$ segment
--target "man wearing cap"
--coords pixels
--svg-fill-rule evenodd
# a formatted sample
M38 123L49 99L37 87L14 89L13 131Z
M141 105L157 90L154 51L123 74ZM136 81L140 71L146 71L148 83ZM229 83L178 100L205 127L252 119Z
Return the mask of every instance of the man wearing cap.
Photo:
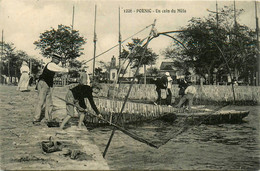
M51 62L47 63L44 68L42 74L39 76L39 80L37 85L38 93L38 100L36 105L34 119L33 118L33 123L38 122L40 122L42 118L41 115L41 111L44 104L45 102L45 119L49 121L52 119L51 113L53 105L52 102L52 96L53 80L55 73L68 73L68 69L66 68L59 67L58 64L61 60L62 57L56 54L54 54L53 53Z

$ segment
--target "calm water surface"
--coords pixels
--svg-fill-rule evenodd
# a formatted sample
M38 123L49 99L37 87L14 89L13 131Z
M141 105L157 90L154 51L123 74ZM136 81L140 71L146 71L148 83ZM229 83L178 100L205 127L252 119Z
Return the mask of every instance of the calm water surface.
M150 141L157 144L162 144L168 140L170 140L158 149L153 148L137 141L124 134L120 131L116 131L106 156L107 161L111 169L146 169L153 170L164 169L193 170L202 169L235 170L239 169L248 170L258 170L260 169L259 120L260 106L237 106L237 109L244 110L250 110L249 115L245 118L243 123L237 124L202 125L189 127L191 128L177 136L173 135L184 125L178 125L178 123L169 124L161 121L157 121L136 126L132 126L129 130ZM91 130L93 137L102 152L103 152L111 133L111 129L102 127Z

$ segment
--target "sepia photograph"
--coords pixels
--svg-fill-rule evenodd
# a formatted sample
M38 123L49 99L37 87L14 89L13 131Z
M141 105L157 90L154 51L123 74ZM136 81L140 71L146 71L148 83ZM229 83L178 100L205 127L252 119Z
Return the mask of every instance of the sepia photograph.
M131 0L0 0L0 147L0 170L260 170L260 79L259 28L260 4L258 0Z

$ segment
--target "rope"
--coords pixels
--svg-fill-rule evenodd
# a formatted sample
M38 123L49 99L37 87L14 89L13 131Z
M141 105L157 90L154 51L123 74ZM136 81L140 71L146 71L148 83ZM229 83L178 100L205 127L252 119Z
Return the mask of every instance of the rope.
M131 38L143 31L151 26L153 24L146 26L145 28L132 35L125 39L120 43L122 43ZM96 56L95 59L100 56L108 52L118 46L120 45L118 44L116 44L116 45L103 52ZM91 59L85 62L86 63L87 63L93 60L94 58L91 58Z
M153 30L155 25L156 20L155 19L153 25L152 23L152 28L149 35L148 39L144 46L145 49L140 60L139 64L135 73L134 77L135 78L139 71L140 66L144 57L144 55L146 51L148 44L149 41L152 35ZM134 79L133 79L131 83L130 88L129 88L127 96L126 96L120 112L118 118L117 116L117 120L116 124L117 123L119 119L122 114L124 108L130 93L134 82ZM103 156L105 158L106 153L108 149L114 135L116 128L115 130L115 126L112 132L108 142L104 151Z

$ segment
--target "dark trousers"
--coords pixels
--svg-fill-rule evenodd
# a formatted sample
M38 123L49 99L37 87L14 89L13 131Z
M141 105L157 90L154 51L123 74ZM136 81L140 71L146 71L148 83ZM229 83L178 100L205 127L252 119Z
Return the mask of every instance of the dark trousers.
M161 89L157 87L156 90L156 91L158 95L156 102L156 103L161 104Z
M172 93L170 89L168 88L167 87L167 92L166 103L167 105L171 105L172 97Z

